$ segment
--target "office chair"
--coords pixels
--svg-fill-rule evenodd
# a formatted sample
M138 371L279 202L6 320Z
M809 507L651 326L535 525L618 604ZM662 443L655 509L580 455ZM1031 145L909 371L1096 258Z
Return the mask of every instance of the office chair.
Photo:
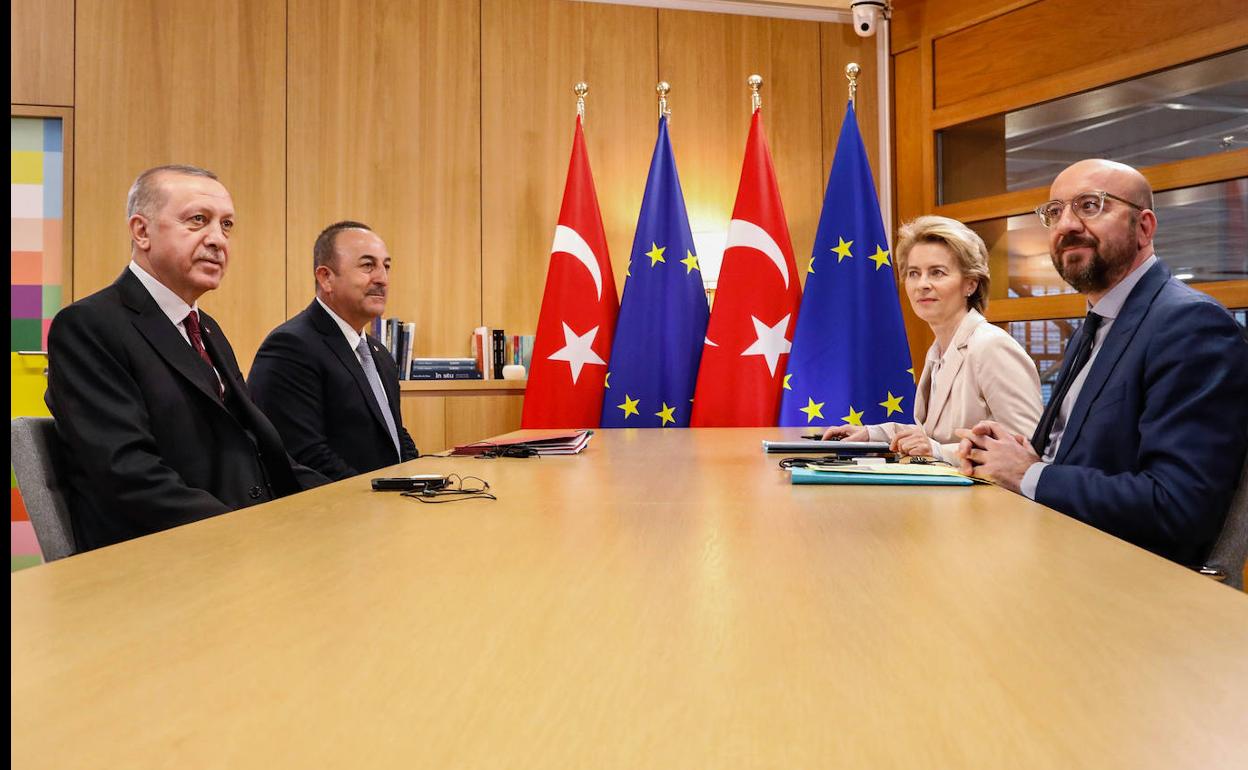
M38 417L19 417L11 420L11 461L17 483L31 520L44 560L48 562L70 556L77 552L68 505L63 492L59 469L63 466L61 444L52 418Z
M1240 590L1244 590L1243 577L1246 556L1248 558L1248 459L1247 457L1222 530L1204 566L1199 568L1200 573Z

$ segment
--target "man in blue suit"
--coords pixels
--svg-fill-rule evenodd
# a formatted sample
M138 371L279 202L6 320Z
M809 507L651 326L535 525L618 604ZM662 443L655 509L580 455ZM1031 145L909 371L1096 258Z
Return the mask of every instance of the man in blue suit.
M1051 187L1052 200L1036 209L1050 233L1051 258L1061 277L1088 299L1088 317L1071 340L1049 404L1031 442L990 420L960 433L962 468L1157 554L1190 566L1203 561L1221 530L1248 448L1248 345L1228 312L1214 300L1174 279L1154 253L1153 239L1157 226L1150 185L1135 168L1105 160L1083 160L1062 171Z

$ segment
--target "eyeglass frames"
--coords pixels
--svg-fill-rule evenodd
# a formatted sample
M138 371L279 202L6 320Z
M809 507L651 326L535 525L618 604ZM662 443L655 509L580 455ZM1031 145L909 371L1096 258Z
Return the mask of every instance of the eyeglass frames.
M1052 227L1060 218L1065 206L1069 203L1075 216L1082 220L1092 219L1102 213L1104 206L1105 198L1112 198L1142 212L1145 208L1130 201L1105 191L1088 191L1077 195L1068 201L1054 200L1049 201L1037 207L1035 211L1046 228Z

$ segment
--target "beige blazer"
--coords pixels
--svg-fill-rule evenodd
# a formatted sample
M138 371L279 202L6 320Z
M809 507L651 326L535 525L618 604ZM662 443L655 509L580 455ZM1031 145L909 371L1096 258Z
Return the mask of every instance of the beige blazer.
M990 323L977 311L970 310L959 326L943 359L935 343L929 349L917 388L913 415L928 437L938 444L941 454L948 460L955 456L959 439L954 434L955 429L968 428L985 419L997 420L1012 431L1031 438L1043 410L1037 369L1020 344L1007 333ZM900 428L913 427L898 422L869 426L870 440L890 442Z

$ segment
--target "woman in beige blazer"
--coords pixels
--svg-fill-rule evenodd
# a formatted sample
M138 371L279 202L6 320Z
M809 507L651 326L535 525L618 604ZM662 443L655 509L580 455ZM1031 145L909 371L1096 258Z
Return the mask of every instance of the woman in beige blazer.
M1007 333L987 322L981 313L986 306L989 286L988 253L981 238L961 222L940 216L922 216L900 228L896 252L905 288L916 315L930 325L936 340L928 350L917 388L913 413L918 425L893 423L865 426L833 426L824 435L829 439L889 441L894 451L912 455L930 455L953 462L959 441L953 432L987 419L998 421L1015 433L1031 436L1042 413L1039 373L1023 348Z

